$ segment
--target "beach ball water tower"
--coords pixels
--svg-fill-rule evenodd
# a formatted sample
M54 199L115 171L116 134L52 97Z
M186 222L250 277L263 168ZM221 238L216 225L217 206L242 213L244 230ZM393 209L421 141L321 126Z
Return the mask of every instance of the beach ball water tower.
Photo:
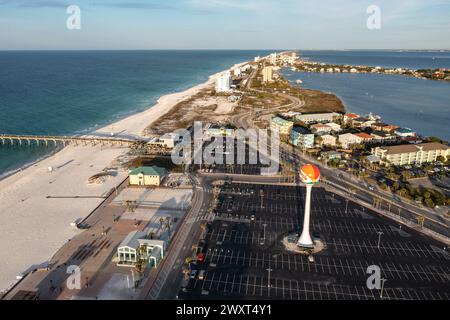
M306 186L306 193L305 206L304 217L303 230L301 235L297 243L298 246L307 249L314 249L314 243L311 237L309 228L310 222L310 216L311 194L313 185L319 182L320 176L320 172L318 167L310 164L306 164L301 168L300 173L300 177L302 181Z

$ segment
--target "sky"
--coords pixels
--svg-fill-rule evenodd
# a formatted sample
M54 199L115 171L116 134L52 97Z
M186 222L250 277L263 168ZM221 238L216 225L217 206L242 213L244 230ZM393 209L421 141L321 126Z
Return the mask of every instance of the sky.
M0 50L14 50L155 49L450 49L450 0L258 0L0 0ZM66 12L70 4L80 7L80 29L68 30L66 23L71 15ZM380 10L380 29L369 29L366 22L372 14L366 11L370 5L376 5Z

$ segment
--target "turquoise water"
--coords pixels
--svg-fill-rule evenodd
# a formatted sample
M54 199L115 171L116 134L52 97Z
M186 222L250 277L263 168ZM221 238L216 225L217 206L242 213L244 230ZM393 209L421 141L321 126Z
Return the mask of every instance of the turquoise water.
M84 133L153 106L160 96L177 91L181 91L207 80L208 76L230 67L236 63L252 60L254 56L269 54L265 51L234 51L223 50L219 51L42 51L0 52L0 133L23 134L51 134L58 135ZM0 147L0 175L48 154L51 150L41 147L22 148L16 147Z

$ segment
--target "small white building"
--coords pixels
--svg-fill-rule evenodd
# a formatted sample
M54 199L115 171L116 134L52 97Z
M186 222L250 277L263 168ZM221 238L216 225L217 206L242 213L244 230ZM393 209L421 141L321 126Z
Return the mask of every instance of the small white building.
M117 255L118 261L117 265L122 266L134 266L141 261L151 267L156 268L161 260L164 256L166 247L166 242L162 240L156 240L148 239L144 232L137 230L128 234L126 238L122 241L117 250Z

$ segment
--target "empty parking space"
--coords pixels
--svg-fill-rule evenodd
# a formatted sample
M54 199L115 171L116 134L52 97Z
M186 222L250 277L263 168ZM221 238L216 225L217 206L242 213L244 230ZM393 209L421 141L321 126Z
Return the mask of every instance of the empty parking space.
M226 298L311 300L380 299L380 289L369 290L366 284L368 267L375 265L380 268L382 278L386 280L383 290L383 299L413 300L418 299L434 299L441 300L449 298L450 270L447 253L443 245L412 230L384 218L371 211L319 188L314 188L312 202L311 229L313 236L325 244L324 250L314 255L314 262L309 261L306 256L285 250L283 239L288 235L298 235L302 227L303 219L304 188L299 187L236 183L227 183L221 187L216 206L213 211L214 219L207 228L202 246L203 258L190 268L203 272L202 279L195 275L180 294L180 299L194 299L198 298L217 299Z

